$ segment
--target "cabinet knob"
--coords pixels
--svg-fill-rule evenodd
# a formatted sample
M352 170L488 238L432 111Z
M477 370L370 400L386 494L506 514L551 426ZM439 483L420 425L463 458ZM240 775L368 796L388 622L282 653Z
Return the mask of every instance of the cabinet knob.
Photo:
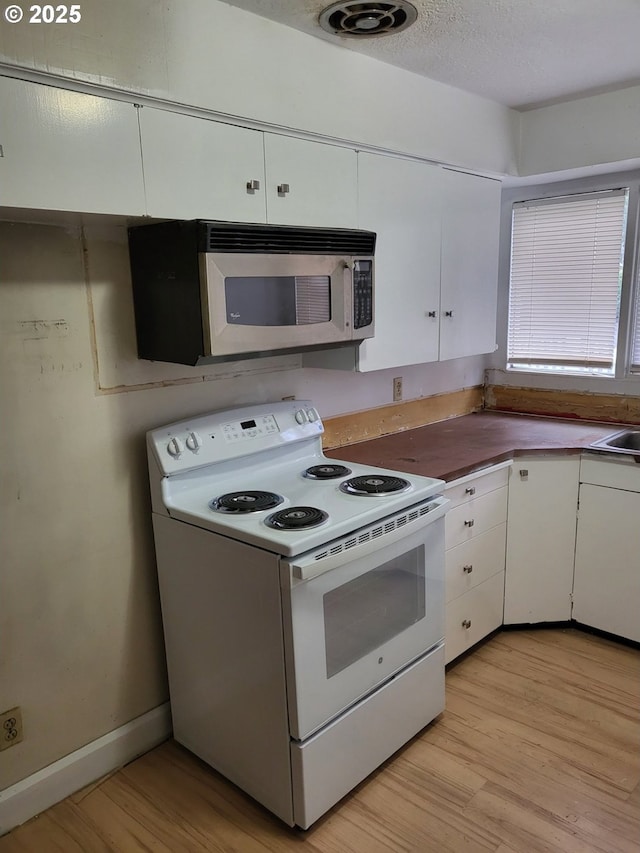
M470 528L473 527L475 522L474 519L464 520L464 526L466 526Z
M260 189L260 181L254 179L247 182L246 185L247 192L252 193Z
M467 619L464 619L461 624L463 628L468 629L471 627L471 620Z
M277 194L283 196L290 192L290 188L289 184L285 183L284 183L277 185Z
M468 574L472 573L473 569L473 565L472 564L468 564L463 566L463 572Z
M436 318L437 316L437 312L435 311L429 311L428 310L427 315L429 318Z
M451 310L444 312L444 316L447 317L452 318L453 316L453 311Z
M474 495L476 492L476 488L474 487L467 487L465 490L465 494L472 495Z

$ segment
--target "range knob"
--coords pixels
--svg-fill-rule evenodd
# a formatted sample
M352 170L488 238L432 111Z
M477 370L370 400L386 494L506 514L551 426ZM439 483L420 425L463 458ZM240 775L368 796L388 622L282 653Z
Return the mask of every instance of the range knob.
M196 454L202 445L202 440L200 436L197 432L192 431L189 434L185 442L188 449Z
M307 414L304 410L300 409L295 412L295 419L299 425L307 422Z
M182 442L177 438L173 437L168 443L167 447L167 451L171 456L176 458L180 456L184 449Z

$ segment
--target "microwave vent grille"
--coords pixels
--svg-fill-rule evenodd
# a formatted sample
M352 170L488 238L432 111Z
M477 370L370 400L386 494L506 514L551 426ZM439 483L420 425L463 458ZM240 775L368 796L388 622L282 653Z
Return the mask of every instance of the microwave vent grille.
M200 222L200 251L212 253L279 254L283 253L311 255L370 256L374 254L376 234L372 232L360 230L254 225L239 223Z

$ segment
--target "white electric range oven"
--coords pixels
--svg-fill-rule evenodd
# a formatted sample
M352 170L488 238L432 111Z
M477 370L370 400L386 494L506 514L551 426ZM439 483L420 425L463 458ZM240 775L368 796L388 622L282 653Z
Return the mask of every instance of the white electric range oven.
M175 738L289 824L306 828L444 709L444 515L448 502L439 494L445 484L439 480L329 459L322 454L322 422L311 401L285 401L208 414L151 431L147 436L155 540Z

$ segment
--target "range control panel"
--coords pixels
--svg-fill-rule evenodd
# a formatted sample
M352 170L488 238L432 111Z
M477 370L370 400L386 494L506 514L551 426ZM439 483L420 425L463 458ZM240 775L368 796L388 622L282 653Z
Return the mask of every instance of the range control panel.
M239 421L227 423L222 426L222 435L225 441L234 442L257 438L280 431L273 413L256 418L251 418Z
M277 447L293 442L319 437L324 430L319 414L311 402L292 400L212 413L181 422L177 422L151 431L147 434L147 442L161 468L165 474L179 473Z

